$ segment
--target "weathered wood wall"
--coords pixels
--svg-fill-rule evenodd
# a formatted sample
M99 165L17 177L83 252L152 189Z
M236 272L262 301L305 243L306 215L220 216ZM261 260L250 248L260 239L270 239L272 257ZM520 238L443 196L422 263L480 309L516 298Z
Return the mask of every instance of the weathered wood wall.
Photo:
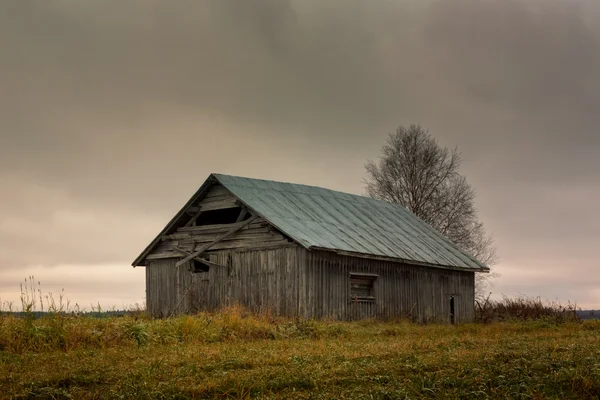
M471 322L474 317L474 273L401 264L393 262L342 256L322 251L310 251L292 245L285 248L242 251L224 251L212 252L209 256L211 261L223 267L211 267L208 272L190 273L188 263L175 268L176 258L149 261L147 268L147 308L153 316L167 316L173 313L188 313L202 310L213 311L238 303L253 312L262 312L268 310L277 315L348 320L370 318L388 319L397 318L411 318L418 322L450 322L450 297L455 296L455 322ZM366 273L375 274L375 302L360 302L350 298L350 273Z
M210 261L222 265L210 267L208 272L194 273L189 271L189 263L174 267L179 258L150 260L146 268L147 286L147 308L151 315L158 317L168 316L174 313L187 313L201 311L214 311L227 306L238 304L253 312L261 312L270 311L277 315L294 316L298 315L304 289L301 285L303 278L300 273L305 270L305 250L294 245L274 249L239 251L221 251L208 254Z
M176 233L165 235L162 242L158 244L147 258L149 260L160 258L169 258L181 256L181 253L174 250L174 246L189 252L199 249L204 245L213 241L221 235L229 230L235 224L224 224L220 225L210 225L191 227L184 227L178 228ZM213 245L210 249L211 251L227 249L276 248L291 242L274 229L262 218L257 218L232 235Z
M174 231L162 237L162 241L156 245L146 259L150 260L164 258L180 257L182 253L175 248L190 252L195 251L212 242L237 225L244 225L240 230L209 247L211 251L225 249L276 248L291 242L263 219L258 216L245 226L243 222L196 226L195 224L177 227ZM189 209L189 219L199 212L240 208L236 202L236 198L223 187L219 185L215 185L210 189L205 197Z
M148 261L146 268L146 307L150 315L157 317L167 317L174 314L188 312L187 307L189 307L189 296L187 303L185 293L187 288L197 279L193 275L188 269L188 266L176 267L177 258L166 258L156 260Z
M312 251L308 253L303 285L305 289L305 303L301 305L301 315L308 317L352 320L353 319L376 318L385 319L409 317L418 322L450 322L450 297L455 296L455 322L471 322L474 318L474 272L460 271L401 264L394 262L368 259L338 255L334 253L322 251ZM375 302L359 302L351 300L350 291L350 272L366 273L379 275L375 281Z
M474 273L402 264L394 262L344 256L324 251L308 251L294 244L262 218L256 217L247 223L240 219L244 215L235 197L221 185L213 185L204 196L186 210L187 219L183 218L174 229L163 236L161 241L145 259L146 265L147 308L152 315L160 317L203 310L212 311L237 303L254 312L269 310L277 315L348 320L368 318L388 319L409 317L419 322L450 322L450 297L454 296L455 322L471 322L474 317ZM362 273L377 274L374 286L375 301L353 301L350 294L350 273ZM237 222L196 226L196 216L215 210L229 210L240 215ZM208 272L192 273L193 261L176 266L177 262L194 251L206 251L201 257L219 265L211 265ZM233 229L233 233L225 238L221 237Z

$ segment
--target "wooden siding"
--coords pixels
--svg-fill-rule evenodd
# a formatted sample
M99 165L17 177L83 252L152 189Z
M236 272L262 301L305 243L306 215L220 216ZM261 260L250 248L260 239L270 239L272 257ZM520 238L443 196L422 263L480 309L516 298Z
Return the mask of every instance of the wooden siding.
M232 223L195 226L195 223L187 226L183 223L171 232L162 236L161 241L152 250L146 258L148 260L178 257L183 254L175 248L189 252L196 251L215 240L236 225ZM210 246L210 251L228 249L275 248L287 245L291 242L283 235L262 218L258 217L231 235ZM204 197L186 211L189 220L198 215L199 211L211 211L239 207L236 198L221 185L214 185Z
M246 225L242 222L197 226L193 223L184 221L161 238L161 242L156 245L145 259L146 266L147 308L151 315L159 317L199 311L214 311L223 307L239 304L254 312L272 311L280 315L298 315L300 272L306 259L304 250L293 243L263 219L258 216ZM219 210L239 207L234 196L221 185L214 185L205 196L186 210L188 221L206 211ZM193 273L193 260L176 267L176 263L185 255L204 248L211 245L201 256L213 263L207 272ZM228 237L222 238L223 234L240 225L244 226Z
M150 314L158 318L180 313L191 313L199 311L215 311L221 308L238 304L253 312L271 312L277 315L296 316L299 312L299 304L304 301L303 297L304 289L301 285L305 259L305 250L294 245L276 249L251 250L243 251L224 251L208 253L210 261L220 265L210 267L209 272L193 273L189 270L191 264L187 263L177 268L175 264L179 258L150 260L147 267L147 308Z
M179 312L186 312L185 308L186 304L182 304L185 296L185 291L191 282L192 278L191 274L188 270L181 267L177 268L174 264L179 260L176 258L149 261L146 270L146 307L150 315L157 317L167 317Z
M305 295L306 301L301 307L301 315L305 317L326 318L348 320L370 318L386 319L403 318L410 318L416 322L450 322L450 297L455 296L455 319L457 323L474 321L474 272L469 272L409 265L392 262L345 256L323 251L310 251L308 257L304 278ZM353 301L350 295L350 273L364 273L377 275L374 285L375 301Z
M173 246L177 247L188 252L199 249L204 245L213 241L229 229L231 228L232 224L224 224L222 225L212 225L182 228L177 229L177 233L165 235L162 242L156 246L146 259L150 260L160 258L168 258L177 257L181 255ZM263 248L272 247L280 247L291 242L261 218L256 218L255 220L235 233L219 242L211 246L210 250Z
M455 319L457 323L470 322L474 317L474 274L470 272L415 266L385 261L343 256L323 251L309 251L293 245L277 249L207 252L210 261L220 265L210 267L209 272L195 273L190 272L191 263L175 267L178 258L154 260L149 261L146 273L147 279L147 307L152 316L162 317L177 313L187 313L199 311L216 311L223 307L238 304L253 312L271 312L275 315L294 316L298 315L308 318L348 320L371 318L386 319L409 318L417 322L450 322L450 296L455 297ZM376 274L374 285L375 301L357 301L352 299L350 293L350 273Z

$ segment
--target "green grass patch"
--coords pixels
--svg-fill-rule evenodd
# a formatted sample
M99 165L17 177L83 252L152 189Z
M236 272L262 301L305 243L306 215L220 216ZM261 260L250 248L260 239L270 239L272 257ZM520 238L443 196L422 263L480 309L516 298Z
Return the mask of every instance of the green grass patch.
M130 316L100 319L57 315L36 319L0 316L0 398L97 399L142 398L164 399L253 398L461 399L517 398L526 399L600 399L600 321L556 324L544 320L451 326L437 325L419 326L404 322L361 322L353 323L297 320L248 315L236 308L217 314L203 314L159 320Z

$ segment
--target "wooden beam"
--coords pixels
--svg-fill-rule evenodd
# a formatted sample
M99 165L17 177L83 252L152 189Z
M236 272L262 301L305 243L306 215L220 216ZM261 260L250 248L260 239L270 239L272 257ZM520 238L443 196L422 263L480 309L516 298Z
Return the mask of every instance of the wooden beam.
M197 231L179 232L168 235L164 235L162 239L163 241L176 240L193 240L196 242L206 242L214 240L221 234L227 231L228 229L216 229L209 231ZM270 232L267 227L253 227L251 223L250 225L242 229L244 235L248 236L261 235L281 236L281 234ZM229 229L231 228L230 224Z
M237 223L241 222L246 215L248 211L246 207L244 205L241 210L236 221L236 223Z
M199 207L197 212L192 216L184 226L184 227L188 227L192 225L192 224L198 217L203 211L202 207Z
M261 247L265 245L276 246L281 246L290 243L288 240L282 238L281 240L261 240L245 241L247 240L237 241L235 240L231 242L225 241L216 244L210 249L211 251L222 250L242 250L246 248L257 247Z
M193 215L198 211L199 207L195 206L190 206L186 211L187 214L192 215Z
M198 256L207 250L215 244L221 241L231 235L235 233L242 228L257 218L257 215L253 215L248 219L241 223L235 224L235 226L231 229L213 241L203 246L198 250L184 258L176 263L176 268L188 261Z
M146 258L148 260L152 260L170 258L176 258L181 256L182 255L176 252L166 251L165 252L153 253L149 254Z
M225 232L229 230L236 223L230 223L228 224L221 224L203 225L177 228L176 233L184 233L201 234L210 233ZM248 225L249 229L258 228L264 228L268 226L268 223L260 218L256 218L252 223ZM242 221L243 224L246 221Z
M208 266L221 267L223 267L223 265L216 263L210 261L199 257L194 257L194 261L195 260ZM176 246L172 246L174 250L178 251L186 255L191 255L191 253L183 249Z
M237 208L239 207L239 205L235 199L227 199L229 200L217 202L203 203L199 206L203 211L220 210L226 209Z

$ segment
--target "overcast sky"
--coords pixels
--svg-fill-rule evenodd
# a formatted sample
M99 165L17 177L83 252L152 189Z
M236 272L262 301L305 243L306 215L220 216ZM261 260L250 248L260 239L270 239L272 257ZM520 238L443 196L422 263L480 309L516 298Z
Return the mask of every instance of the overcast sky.
M0 302L19 301L19 282L33 273L45 292L63 289L71 301L89 309L91 303L118 307L144 301L144 268L131 268L130 263L212 172L308 184L359 194L364 193L365 161L377 158L388 133L401 124L421 123L445 146L457 146L464 156L462 171L477 191L477 207L489 233L493 232L501 261L495 270L501 274L492 290L495 296L521 294L600 308L600 211L600 2L594 0L312 1L144 1L10 0L0 2Z

